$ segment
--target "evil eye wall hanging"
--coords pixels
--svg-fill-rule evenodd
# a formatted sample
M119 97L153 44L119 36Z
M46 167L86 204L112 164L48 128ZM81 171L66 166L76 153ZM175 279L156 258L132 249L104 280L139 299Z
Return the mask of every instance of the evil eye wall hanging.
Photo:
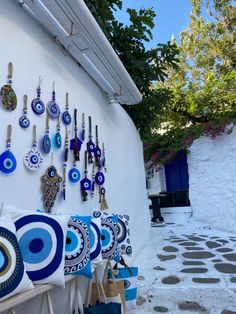
M70 140L70 150L73 150L74 152L74 159L75 161L79 161L80 159L80 152L82 144L82 142L79 138L78 135L77 118L77 110L75 107L74 112L74 138Z
M80 135L81 140L84 141L85 139L85 115L86 114L82 113L82 129Z
M33 144L31 148L31 149L28 150L24 157L24 163L27 168L34 171L39 169L40 168L43 161L43 159L42 155L38 149L37 150L36 132L36 125L34 125L33 128Z
M27 116L27 109L28 111L27 104L27 95L24 95L23 100L24 104L23 111L23 117L22 115L19 119L19 123L22 128L28 128L30 125L30 121Z
M16 159L12 152L10 150L11 146L11 142L12 126L10 125L8 125L7 132L7 147L6 151L1 154L0 157L0 170L5 173L9 174L13 172L16 169L17 163Z
M66 106L65 110L62 115L62 119L65 124L67 125L71 124L72 119L70 114L69 111L69 106L68 97L68 93L66 93Z
M47 113L46 118L46 131L42 141L42 148L44 153L48 154L50 152L51 148L51 141L49 135L50 130L49 121L49 116Z
M55 82L53 82L53 89L52 96L52 100L48 102L47 107L47 111L50 117L50 118L55 119L59 117L60 113L60 108L58 104L56 103L55 92Z
M62 139L60 131L60 116L59 114L57 126L57 131L54 137L54 144L56 148L61 148L62 143Z
M88 117L89 121L89 141L87 143L88 159L88 164L93 163L93 155L95 151L95 145L92 140L92 123L91 116Z
M66 132L65 139L65 148L64 155L63 172L63 186L62 190L63 194L63 198L65 201L66 197L66 182L67 166L68 159L69 147L69 138L68 129L66 126L65 134Z
M94 151L95 161L95 165L99 168L101 168L100 160L101 158L101 150L99 146L98 133L98 127L97 124L95 128L96 140L96 146Z
M95 181L97 185L103 185L105 181L105 177L101 171L98 171L95 176Z
M71 183L75 183L79 182L81 176L80 172L76 167L76 162L73 167L74 168L71 168L68 174L68 177Z
M60 189L60 183L62 182L62 178L58 175L57 169L52 165L47 169L45 174L41 177L43 196L44 203L45 209L49 212L51 212L51 210L54 205L55 200L58 193Z
M31 103L31 105L32 109L35 114L39 115L43 114L45 110L45 106L43 102L40 97L41 97L41 86L40 88L42 81L42 80L39 76L39 84L37 90L37 98L33 99Z
M91 179L90 181L87 177L87 151L85 151L85 162L84 177L81 181L80 183L81 189L82 199L83 201L87 201L88 193L86 192L91 190Z
M17 98L15 92L12 87L12 79L13 69L13 65L14 64L10 63L8 65L8 80L6 85L2 86L1 91L1 97L2 103L5 109L6 109L10 111L16 110L15 109L17 105Z

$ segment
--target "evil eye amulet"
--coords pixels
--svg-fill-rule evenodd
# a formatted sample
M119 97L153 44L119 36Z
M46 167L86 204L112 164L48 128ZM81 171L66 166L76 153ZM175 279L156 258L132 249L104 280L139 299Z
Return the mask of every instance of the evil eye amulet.
M54 137L55 142L55 146L58 148L60 148L62 143L62 140L61 135L58 131L55 135L55 139Z
M48 175L50 178L54 178L56 174L56 168L53 166L51 166L48 170Z
M60 109L58 105L58 104L53 101L50 101L47 105L47 111L49 115L52 119L55 119L59 117L60 113Z
M80 171L76 168L75 167L73 168L69 171L68 175L70 182L75 183L79 182L81 176Z
M95 144L90 140L87 144L87 151L90 152L94 152L95 150Z
M83 191L87 190L91 190L91 181L89 179L85 178L80 182L81 184L81 190Z
M99 148L95 148L95 149L94 153L96 157L101 157L101 149Z
M6 151L0 155L0 170L5 173L9 174L13 172L16 168L17 164L17 162L14 155L9 151Z
M31 105L33 112L39 115L43 114L45 110L45 106L43 102L39 99L38 98L34 99L31 103Z
M68 111L64 111L66 112L63 112L62 117L63 122L67 125L69 125L71 122L72 121L70 113Z
M50 152L51 148L51 142L50 137L46 134L45 136L44 134L42 146L44 152L47 154Z
M101 173L100 171L96 173L95 177L95 181L97 185L103 185L105 181L105 177L102 172Z
M20 116L19 123L22 128L28 128L30 125L30 121L26 116L22 116L21 118Z

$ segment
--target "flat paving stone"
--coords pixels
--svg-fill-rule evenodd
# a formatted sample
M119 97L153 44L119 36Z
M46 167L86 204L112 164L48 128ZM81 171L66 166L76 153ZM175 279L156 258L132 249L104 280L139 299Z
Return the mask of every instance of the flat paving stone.
M151 225L151 227L153 227L162 228L166 226L162 224L163 225L159 225L155 224L156 225Z
M195 242L185 241L186 242L179 243L179 245L184 246L194 246L199 245Z
M161 313L165 313L169 311L169 309L165 307L160 306L156 306L152 309L154 309L154 311Z
M157 256L161 261L165 261L172 260L176 258L176 255L164 255L158 254Z
M136 302L137 305L140 306L147 302L147 299L141 296L138 296Z
M231 252L234 250L230 248L220 248L216 250L219 252L225 253L223 252L227 253L225 252Z
M201 234L198 236L208 238L210 236L206 235L203 235Z
M138 278L138 280L143 281L145 280L145 277L141 275L139 275Z
M234 261L235 263L236 259L236 254L234 253L230 253L232 254L223 254L222 256L228 260L229 261Z
M236 242L236 238L230 238L230 241Z
M207 259L212 257L216 257L215 256L213 253L206 251L201 251L199 252L187 252L182 254L183 257L191 259Z
M206 244L208 248L212 249L213 248L217 248L222 246L223 245L214 241L206 241Z
M212 284L220 282L220 279L218 278L201 278L193 277L192 280L193 282L198 283L208 284Z
M206 241L204 240L206 239L195 236L189 236L188 238L193 241L198 241L196 242L201 241Z
M220 313L223 314L236 314L236 312L234 311L228 310L224 310Z
M162 279L162 283L165 284L177 284L181 281L180 280L177 276L167 276L169 277L165 277Z
M209 238L213 239L218 239L220 237L216 236L213 236Z
M185 261L184 260L183 265L190 266L198 266L205 265L205 263L200 261Z
M192 251L199 251L197 250L201 251L199 250L204 250L204 248L198 247L191 246L193 247L189 246L191 247L183 247L187 250Z
M186 268L181 270L182 273L205 273L209 270L206 268L202 268L198 267L200 268L194 267L196 268Z
M195 311L203 313L205 312L205 313L209 311L207 309L196 302L190 301L185 301L180 303L179 302L178 306L180 310L187 311Z
M216 269L218 271L222 273L225 273L232 274L236 273L236 265L228 263L220 263L218 264L214 264L214 266Z
M187 240L185 239L180 239L178 240L171 240L172 243L179 243Z
M175 247L171 246L166 246L162 248L164 249L163 250L166 252L175 252L179 251L179 249Z
M233 283L236 283L236 277L233 277L229 280Z
M157 266L153 268L154 270L159 271L165 271L166 269L162 267L158 266Z
M215 263L221 263L223 261L219 259L212 259L211 261Z
M222 243L225 244L229 243L229 241L224 239L217 239L217 241Z
M164 224L169 225L175 225L175 223L167 222Z

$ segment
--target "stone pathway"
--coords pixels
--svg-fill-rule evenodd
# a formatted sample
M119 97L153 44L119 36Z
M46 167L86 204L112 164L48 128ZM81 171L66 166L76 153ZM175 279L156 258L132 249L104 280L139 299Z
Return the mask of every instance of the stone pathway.
M137 307L135 314L161 313L185 314L196 313L219 314L236 314L236 235L214 230L207 226L201 225L197 222L192 221L187 224L160 223L152 224L150 237L148 242L137 260L140 278L139 283Z

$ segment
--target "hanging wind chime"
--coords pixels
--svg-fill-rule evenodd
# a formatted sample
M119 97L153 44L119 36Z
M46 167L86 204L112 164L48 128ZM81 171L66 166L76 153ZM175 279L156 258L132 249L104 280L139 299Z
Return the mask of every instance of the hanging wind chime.
M63 172L63 188L62 186L63 198L65 201L66 197L66 175L67 165L69 154L69 139L68 128L66 127L65 133L66 131L65 140L65 148L64 155Z
M43 114L45 110L45 106L43 102L40 97L41 97L41 84L43 80L42 80L40 76L39 79L39 83L37 89L37 98L33 99L31 103L31 107L34 113L38 115L39 115Z
M32 146L27 152L25 155L24 159L24 163L27 168L34 171L39 169L40 168L43 161L43 158L41 152L37 149L36 130L36 125L34 125L33 128L33 142Z
M85 151L85 157L84 161L85 159L84 166L84 178L82 179L80 183L81 185L81 189L82 199L83 201L87 201L88 199L88 192L86 192L91 190L91 179L90 181L87 177L87 151Z
M68 93L66 93L66 102L65 111L63 112L62 117L63 122L67 125L71 124L72 119L70 114L69 111L69 104L68 97Z
M54 137L54 141L55 147L59 149L60 148L61 148L62 143L62 139L60 131L60 115L59 115L57 123L57 131Z
M0 156L0 171L4 172L4 173L8 174L12 173L16 169L17 163L16 159L12 152L11 151L11 144L12 126L10 125L8 125L7 132L6 151L3 152Z
M8 80L6 85L2 86L1 91L1 97L2 103L5 109L12 111L16 108L17 104L17 98L15 92L12 87L12 81L13 69L13 65L14 64L10 63L8 65Z
M30 121L28 117L27 116L27 110L28 112L27 103L27 95L24 95L23 99L24 105L23 110L23 114L19 119L19 123L22 128L28 128L30 125Z
M46 129L45 134L42 141L42 146L43 152L47 154L50 153L51 147L51 141L49 135L50 131L49 120L49 116L50 115L46 114Z
M95 152L95 145L92 140L92 123L91 116L88 117L89 121L89 141L87 143L88 160L89 165L90 164L93 163L93 155Z
M52 100L48 102L47 107L47 111L50 117L50 118L55 119L57 119L59 117L60 113L60 108L58 104L56 102L55 84L55 82L53 82L53 83L53 89L52 96Z
M46 211L50 213L54 204L55 201L58 193L60 189L60 185L62 181L62 179L58 174L56 167L53 165L53 161L52 160L52 165L47 169L45 173L41 178L43 197L44 204ZM53 160L53 156L52 154L52 158Z

